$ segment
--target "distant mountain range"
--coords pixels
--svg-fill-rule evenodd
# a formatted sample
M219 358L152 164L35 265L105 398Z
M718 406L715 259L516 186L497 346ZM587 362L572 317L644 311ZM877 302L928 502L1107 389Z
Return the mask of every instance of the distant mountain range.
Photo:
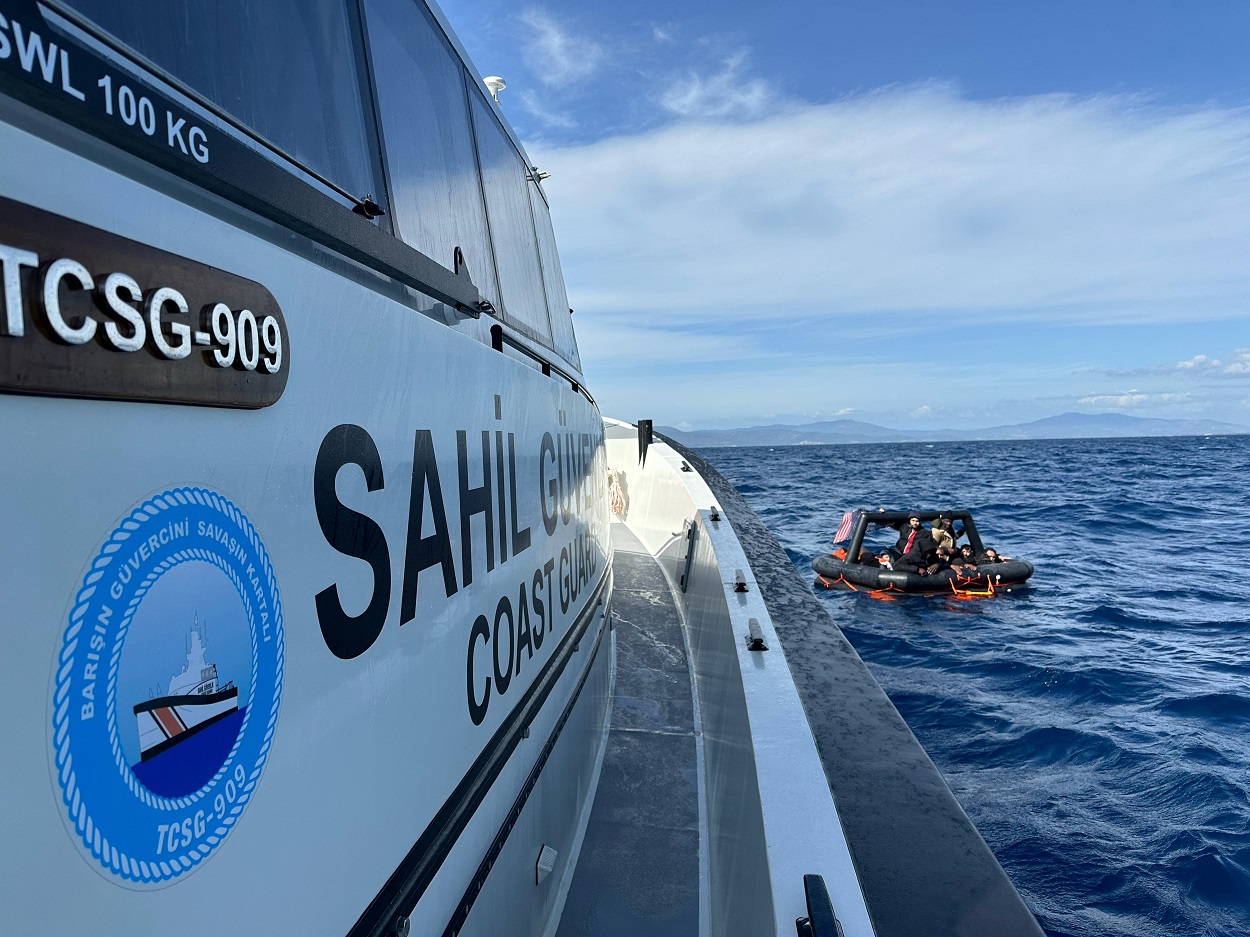
M685 445L696 448L739 446L776 446L890 442L1051 439L1060 438L1124 438L1128 437L1250 434L1250 427L1211 420L1152 419L1111 413L1097 414L1067 413L1030 422L972 430L947 429L927 431L898 430L847 419L792 425L777 424L734 429L681 431L670 427L657 427L659 431Z

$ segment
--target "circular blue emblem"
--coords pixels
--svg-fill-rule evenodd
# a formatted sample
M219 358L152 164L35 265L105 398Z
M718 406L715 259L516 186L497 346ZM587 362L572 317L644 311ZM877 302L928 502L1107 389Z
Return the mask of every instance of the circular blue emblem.
M97 553L71 611L56 666L52 727L55 768L68 823L86 854L106 872L133 887L175 880L199 867L229 835L256 790L269 752L280 705L284 662L282 606L271 562L259 535L242 511L222 495L202 488L179 488L148 499L120 523Z

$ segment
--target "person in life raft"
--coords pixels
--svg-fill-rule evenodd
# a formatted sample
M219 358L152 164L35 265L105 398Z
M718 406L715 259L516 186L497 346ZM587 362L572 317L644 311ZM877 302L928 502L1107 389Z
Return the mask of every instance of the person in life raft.
M918 573L928 568L932 562L931 557L937 553L937 544L931 532L923 527L920 516L913 512L908 516L907 525L901 528L899 537L895 547L897 555L893 562L893 568L898 571Z

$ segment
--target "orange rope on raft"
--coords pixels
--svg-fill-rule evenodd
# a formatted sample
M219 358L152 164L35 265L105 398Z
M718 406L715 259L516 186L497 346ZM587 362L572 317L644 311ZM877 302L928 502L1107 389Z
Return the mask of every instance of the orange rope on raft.
M840 575L838 579L830 581L821 574L817 573L817 579L823 587L832 589L841 582L843 584L852 591L859 592L860 590L852 583Z
M956 570L955 578L948 580L953 598L961 600L969 600L992 597L996 595L995 583L986 575L984 590L959 587L975 585L981 578L980 572L968 577ZM907 593L892 583L888 583L885 587L873 590L861 589L841 575L836 580L831 580L818 572L816 579L824 588L832 589L841 584L851 591L862 592L870 598L892 601Z
M992 597L995 593L993 582L986 577L987 588L985 591L970 589L960 590L956 585L955 580L950 580L951 589L955 597L961 599L968 599L988 597ZM970 583L974 582L978 577L974 576L966 579L957 573L957 577L960 581Z
M953 599L971 600L996 596L995 583L987 573L977 570L967 576L960 568L956 568L954 578L948 579ZM889 583L884 587L877 589L860 588L840 574L834 581L817 572L817 581L822 587L832 589L841 584L851 591L865 594L870 598L891 601L897 600L900 595L909 594L904 590L899 588L893 583ZM984 575L985 589L971 588L981 582Z

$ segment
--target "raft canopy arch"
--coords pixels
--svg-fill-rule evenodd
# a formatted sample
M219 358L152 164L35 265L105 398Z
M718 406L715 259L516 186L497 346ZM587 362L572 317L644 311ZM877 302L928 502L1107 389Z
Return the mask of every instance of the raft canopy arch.
M869 511L863 509L855 521L846 551L847 562L854 562L859 555L869 527L893 527L899 524L906 524L910 516L916 516L925 524L942 517L961 522L969 543L978 555L984 552L984 547L971 514L966 510Z

